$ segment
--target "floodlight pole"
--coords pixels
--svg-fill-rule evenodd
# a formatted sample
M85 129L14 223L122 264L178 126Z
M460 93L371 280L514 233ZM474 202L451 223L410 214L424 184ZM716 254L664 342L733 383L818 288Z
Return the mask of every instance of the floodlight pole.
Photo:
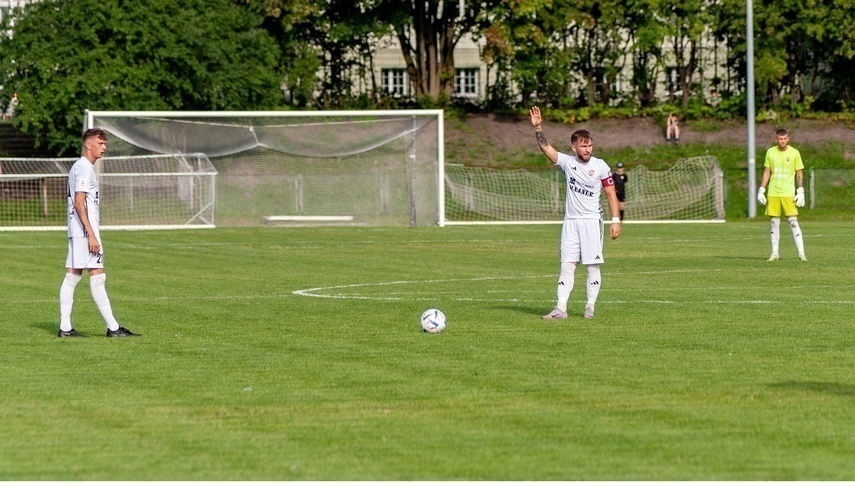
M757 188L756 175L756 155L755 132L755 92L754 69L754 44L753 21L753 0L746 0L746 40L747 46L746 55L747 59L746 74L748 144L748 217L753 219L756 215L756 203L755 196Z

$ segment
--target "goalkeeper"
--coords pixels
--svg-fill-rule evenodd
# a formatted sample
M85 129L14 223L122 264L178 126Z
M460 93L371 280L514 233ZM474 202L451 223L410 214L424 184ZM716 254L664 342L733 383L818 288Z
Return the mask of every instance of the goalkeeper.
M613 176L606 162L593 156L593 138L587 130L577 130L572 133L570 140L573 155L558 152L546 139L542 126L542 114L536 105L530 111L530 116L539 148L552 164L564 172L566 187L565 212L561 233L560 254L560 269L557 291L557 302L554 309L541 318L550 319L567 319L567 303L574 285L574 275L577 264L581 262L587 269L587 301L583 314L584 318L590 319L594 317L594 309L602 282L600 266L603 262L603 212L600 201L602 192L606 194L611 215L609 234L612 240L618 238L621 232L621 223Z
M782 214L786 216L793 236L800 260L806 262L802 233L797 218L798 212L797 207L803 207L805 203L803 183L803 162L799 151L793 147L789 146L789 138L788 131L784 129L777 129L776 134L776 146L768 149L765 156L764 171L757 196L758 202L766 206L765 214L771 217L771 255L768 260L770 262L779 260L780 223Z

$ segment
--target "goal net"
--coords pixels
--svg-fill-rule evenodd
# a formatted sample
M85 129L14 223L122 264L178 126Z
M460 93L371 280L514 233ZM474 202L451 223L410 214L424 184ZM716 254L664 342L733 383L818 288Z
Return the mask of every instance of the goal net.
M173 153L204 153L217 171L215 198L217 226L304 225L330 224L377 225L442 225L443 163L442 110L402 110L397 111L255 112L110 112L88 111L86 127L99 127L110 134L108 148L109 154L127 156Z
M159 155L104 157L97 162L95 168L99 181L102 228L125 228L129 229L213 227L216 170L204 154L163 154ZM0 162L0 230L65 229L67 224L68 171L77 158L26 159L22 158L2 158Z
M563 172L553 167L513 169L448 165L445 170L446 186L446 224L553 223L563 220L566 188ZM724 221L724 175L713 156L704 156L680 160L664 170L654 171L641 166L627 173L629 177L626 189L625 219L632 221ZM604 194L602 204L606 212L608 205Z

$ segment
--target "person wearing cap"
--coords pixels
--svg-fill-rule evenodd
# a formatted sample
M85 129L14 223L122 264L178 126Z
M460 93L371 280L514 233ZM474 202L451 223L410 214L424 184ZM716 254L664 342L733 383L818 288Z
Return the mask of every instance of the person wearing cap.
M620 216L620 220L624 220L625 198L625 188L628 180L628 176L625 171L623 162L618 162L616 166L616 172L614 175L614 181Z

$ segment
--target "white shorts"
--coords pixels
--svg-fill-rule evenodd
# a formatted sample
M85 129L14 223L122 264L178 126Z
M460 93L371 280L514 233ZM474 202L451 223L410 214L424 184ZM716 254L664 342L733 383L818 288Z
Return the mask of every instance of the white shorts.
M68 253L66 263L66 268L77 269L104 269L103 256L103 245L101 245L101 254L92 254L89 250L88 237L74 237L68 239Z
M560 250L560 262L580 262L584 265L599 264L604 263L603 252L603 240L604 228L602 219L564 219L562 227Z

